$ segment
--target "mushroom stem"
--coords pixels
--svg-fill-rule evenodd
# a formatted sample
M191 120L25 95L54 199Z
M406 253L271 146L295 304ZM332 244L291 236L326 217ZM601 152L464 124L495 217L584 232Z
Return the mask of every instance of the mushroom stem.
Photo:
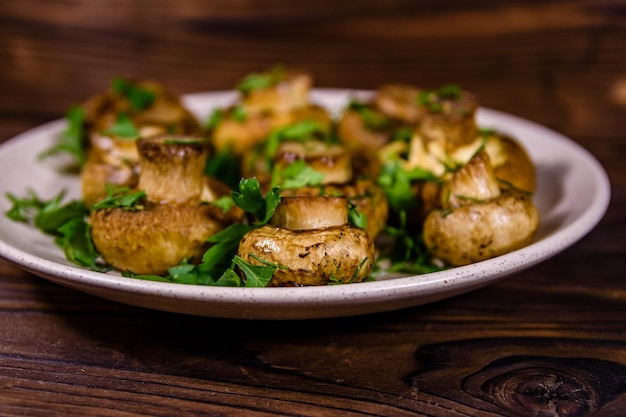
M180 204L188 202L200 202L203 189L203 173L208 153L206 143L193 138L164 135L156 137L137 140L137 145L139 153L141 173L139 179L138 188L144 190L149 201L160 203L173 203Z
M345 225L348 220L348 205L346 197L324 196L294 196L290 197L282 197L280 203L277 207L270 221L271 224L280 228L292 230L310 230Z

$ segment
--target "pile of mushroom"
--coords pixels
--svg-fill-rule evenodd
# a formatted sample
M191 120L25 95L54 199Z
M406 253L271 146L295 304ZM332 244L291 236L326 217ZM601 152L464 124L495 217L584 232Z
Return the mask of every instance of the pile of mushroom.
M205 128L183 105L179 98L154 82L117 80L111 90L84 103L87 159L81 170L82 196L89 207L93 241L105 261L116 269L141 274L162 274L182 262L198 262L210 245L206 240L231 224L242 223L251 227L239 243L237 256L252 265L273 265L275 270L268 286L321 285L364 281L371 273L382 252L381 242L400 236L424 244L433 265L459 266L487 259L521 248L533 240L540 220L532 198L537 183L534 164L516 139L476 125L477 97L453 85L430 91L406 84L384 84L367 100L350 102L338 117L311 100L312 76L304 71L290 71L278 66L267 71L246 76L237 87L239 95L231 105L215 110ZM237 206L227 209L213 203L233 192L219 172L215 176L207 175L210 157L226 153L243 178L257 178L262 194L278 189L281 200L267 224L257 224ZM145 193L137 206L101 208L98 204L116 186Z
M345 114L339 125L344 139L354 148L361 149L361 155L379 168L396 164L406 172L418 170L431 174L429 179L412 181L412 189L415 205L407 225L415 233L423 233L424 242L434 257L448 265L459 266L491 258L525 246L532 240L539 223L538 212L531 199L536 185L535 166L522 146L514 139L492 131L478 129L475 116L478 104L474 95L455 86L446 86L432 92L405 85L385 85L378 90L372 102L365 105L368 113L356 117L354 112ZM409 135L399 139L393 137L399 128L408 128ZM371 120L378 120L378 125L372 126Z

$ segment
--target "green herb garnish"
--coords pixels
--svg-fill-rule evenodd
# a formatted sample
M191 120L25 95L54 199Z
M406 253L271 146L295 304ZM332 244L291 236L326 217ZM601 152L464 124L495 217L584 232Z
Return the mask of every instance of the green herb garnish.
M398 161L394 161L383 166L376 182L381 186L388 199L391 206L395 211L409 210L417 207L418 201L413 194L411 182L418 181L440 181L440 179L431 172L418 167L408 170L402 167Z
M124 113L120 113L117 117L115 123L101 133L108 136L114 136L126 139L135 139L139 136L139 132L131 119L128 115Z
M351 101L348 106L348 109L357 113L368 130L375 131L382 131L387 130L393 127L393 121L371 107L367 104L356 101Z
M462 90L457 84L449 84L441 87L437 90L425 90L420 92L417 98L418 104L426 108L433 113L441 113L443 110L443 106L442 102L446 100L457 100L461 98L462 94Z
M98 210L112 208L120 208L126 210L134 211L144 209L142 204L146 196L145 191L141 190L137 191L125 186L118 186L110 183L106 183L105 188L107 193L104 199L91 206L93 210Z
M102 270L95 262L100 256L95 249L91 237L90 227L86 220L89 210L81 201L72 201L65 204L60 204L65 195L64 191L48 201L40 199L35 192L31 190L26 198L21 199L11 194L6 194L14 206L6 212L7 217L19 222L32 222L35 227L47 234L55 236L55 243L62 248L68 260L79 265L97 270Z
M224 115L224 111L223 110L218 108L213 111L210 115L205 124L205 128L208 130L213 130L220 124L223 119Z
M67 259L76 264L96 270L100 270L96 262L100 255L95 248L91 236L91 227L84 218L75 218L63 224L58 230L62 234L54 242L62 248Z
M233 264L238 267L245 277L245 287L266 287L277 268L277 267L269 265L254 265L246 261L237 255L233 259Z
M231 114L234 120L240 123L242 123L246 121L248 116L246 108L242 105L236 105L232 110Z
M366 215L359 211L357 205L349 201L348 204L348 219L351 224L362 229L367 229L368 219Z
M249 95L252 91L265 89L273 86L285 78L285 69L280 65L275 65L270 71L263 73L252 73L243 78L235 88L244 95Z
M298 160L283 168L276 166L274 168L272 178L272 185L275 186L280 185L281 188L288 189L299 188L307 186L314 186L321 185L324 179L324 175L310 167L304 160Z
M115 77L112 82L112 90L128 100L131 104L131 108L134 112L145 110L152 106L156 98L156 93L129 80L119 77Z
M84 129L85 113L83 108L76 106L70 109L66 115L67 128L61 134L60 142L52 147L46 150L39 155L40 158L45 158L52 155L60 153L69 153L79 166L83 165L86 159L85 150L85 133Z
M240 180L239 191L233 191L232 195L235 203L246 212L251 214L256 220L256 224L263 224L267 223L273 214L276 207L280 201L279 189L275 186L264 198L261 192L260 185L256 178L249 178Z

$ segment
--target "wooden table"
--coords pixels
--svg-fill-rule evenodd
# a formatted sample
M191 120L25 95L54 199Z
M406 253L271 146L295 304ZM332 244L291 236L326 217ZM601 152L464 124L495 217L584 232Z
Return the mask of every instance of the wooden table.
M279 62L311 70L320 87L374 88L387 81L406 82L430 88L453 81L479 94L482 105L518 115L560 131L589 150L604 166L611 180L612 202L598 227L562 254L509 279L462 296L419 307L368 316L306 321L242 321L178 315L118 304L67 289L0 261L0 416L111 416L272 415L499 416L626 416L626 144L626 6L620 0L523 2L475 1L334 1L298 2L208 1L54 2L27 0L0 2L0 140L63 115L70 106L105 88L114 75L154 77L181 93L231 88L241 76Z

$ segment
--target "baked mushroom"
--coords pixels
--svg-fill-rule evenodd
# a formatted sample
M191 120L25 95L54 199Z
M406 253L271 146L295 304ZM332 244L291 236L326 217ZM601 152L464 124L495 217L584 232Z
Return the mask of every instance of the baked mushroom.
M379 111L391 118L399 120L413 126L420 122L425 113L425 109L418 100L420 94L422 90L414 86L407 84L399 84L385 84L379 87L375 95L374 102Z
M235 207L226 212L210 201L205 200L206 196L216 197L224 191L207 189L216 181L206 179L203 174L207 153L206 141L190 138L166 135L137 140L140 170L138 188L145 192L146 198L138 208L132 209L116 207L99 209L97 204L90 214L93 243L104 259L116 269L141 274L165 275L169 268L184 261L195 262L200 260L207 247L206 239L242 217L241 211Z
M268 286L304 286L359 282L368 277L374 263L375 251L374 244L367 232L348 223L348 203L346 198L329 196L307 197L297 196L282 198L268 225L248 232L241 241L238 250L238 255L246 261L254 265L274 264L278 266Z
M383 192L373 179L356 177L353 172L352 155L344 145L313 138L298 141L287 140L280 143L272 155L257 154L247 160L244 166L248 175L257 177L266 190L275 185L279 185L283 196L310 196L337 195L346 197L356 210L366 218L366 229L372 239L376 238L384 228L388 215L388 203Z
M423 137L426 142L438 142L449 152L461 146L469 144L475 141L479 134L475 118L475 114L478 107L478 102L475 95L455 85L448 85L433 91L423 91L419 93L418 98L420 104L425 110L416 132Z
M229 151L238 156L249 150L268 136L272 130L284 126L305 120L314 120L328 132L331 130L332 120L327 110L310 102L310 92L313 78L307 72L293 71L287 71L280 67L276 67L263 73L255 74L250 74L241 81L237 87L241 97L236 105L225 110L211 131L212 142L217 151Z
M404 127L406 131L411 132L412 130L383 114L373 104L352 101L343 112L337 124L337 134L342 143L347 147L353 157L356 171L360 173L368 173L375 176L379 166L379 160L377 156L378 150L388 143Z
M539 222L538 211L533 203L531 194L512 188L501 190L488 154L484 151L480 151L443 186L441 209L432 211L426 218L423 228L424 242L434 256L449 265L456 266L464 265L498 256L520 248L530 243L537 230Z
M118 78L113 81L111 90L95 96L85 102L82 107L85 111L85 128L87 136L87 157L81 171L81 183L83 199L89 207L106 195L105 184L109 183L122 186L133 187L137 185L139 170L138 166L139 158L135 142L137 138L166 134L199 135L202 129L195 117L184 106L178 96L164 88L161 84L151 81L137 81Z

